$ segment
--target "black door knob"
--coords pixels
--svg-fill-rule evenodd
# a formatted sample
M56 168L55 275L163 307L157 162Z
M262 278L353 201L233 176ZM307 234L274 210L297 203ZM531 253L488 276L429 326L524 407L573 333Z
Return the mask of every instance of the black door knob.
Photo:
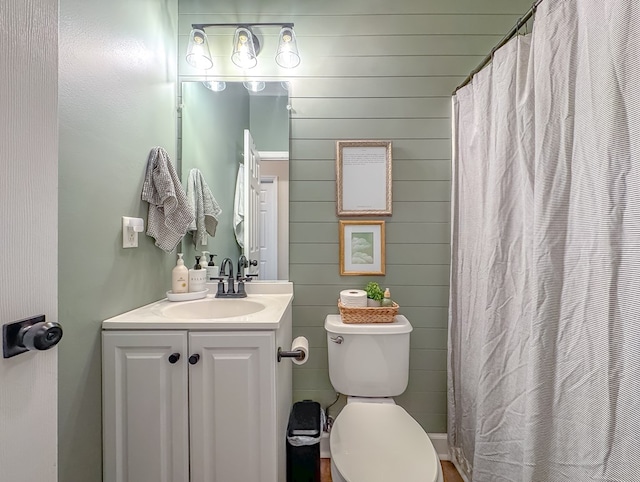
M195 365L199 360L200 359L200 355L198 354L194 354L189 357L189 362L191 365Z
M180 358L180 354L178 353L174 353L170 355L168 359L171 364L175 364Z
M62 327L56 322L47 322L43 321L21 329L18 335L18 343L29 350L47 350L58 344L63 335Z

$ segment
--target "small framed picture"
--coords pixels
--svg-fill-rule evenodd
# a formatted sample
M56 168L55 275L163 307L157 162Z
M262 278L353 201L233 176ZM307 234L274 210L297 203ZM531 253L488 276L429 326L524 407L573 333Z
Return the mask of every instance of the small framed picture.
M385 221L348 221L340 220L339 224L340 242L340 275L385 275Z
M392 141L362 140L336 142L336 210L338 216L390 216L392 212Z

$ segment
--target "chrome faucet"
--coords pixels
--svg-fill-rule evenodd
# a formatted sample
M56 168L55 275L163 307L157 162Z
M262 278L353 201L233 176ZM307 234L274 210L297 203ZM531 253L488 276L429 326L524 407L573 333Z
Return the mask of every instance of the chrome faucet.
M238 286L238 291L236 292L234 288L234 274L232 262L230 258L224 258L221 264L220 271L220 275L217 292L215 296L217 298L245 298L247 295L244 289L244 283L239 281ZM226 293L224 287L224 277L227 276L227 288ZM227 264L229 268L227 275Z

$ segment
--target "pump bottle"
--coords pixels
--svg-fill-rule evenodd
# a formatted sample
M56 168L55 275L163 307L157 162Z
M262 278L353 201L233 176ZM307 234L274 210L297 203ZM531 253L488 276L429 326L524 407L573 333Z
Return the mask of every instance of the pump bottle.
M172 269L172 293L187 293L189 290L188 282L189 276L189 271L185 265L183 259L183 253L178 253L178 258L176 266Z
M189 281L189 292L197 292L205 290L206 276L206 270L201 268L200 260L201 256L196 256L196 263L193 269L188 269Z
M208 251L202 251L202 255L199 262L201 268L206 270L207 266L208 257L209 253Z
M390 291L387 287L384 292L383 299L381 303L382 308L383 307L391 307L393 306L393 302L390 296Z
M215 265L214 261L214 257L218 255L214 254L209 254L209 260L208 264L206 268L207 276L207 281L211 283L212 282L216 282L219 276L219 267Z

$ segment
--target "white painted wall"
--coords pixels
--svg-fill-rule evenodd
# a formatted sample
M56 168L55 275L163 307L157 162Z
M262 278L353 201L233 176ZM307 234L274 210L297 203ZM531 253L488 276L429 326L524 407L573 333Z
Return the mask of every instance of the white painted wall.
M58 13L56 0L4 0L0 6L0 133L0 251L0 325L42 313L50 321L57 321L57 148L58 142L57 119L57 27ZM44 352L31 352L8 359L0 359L0 480L15 482L52 482L57 480L57 348Z

